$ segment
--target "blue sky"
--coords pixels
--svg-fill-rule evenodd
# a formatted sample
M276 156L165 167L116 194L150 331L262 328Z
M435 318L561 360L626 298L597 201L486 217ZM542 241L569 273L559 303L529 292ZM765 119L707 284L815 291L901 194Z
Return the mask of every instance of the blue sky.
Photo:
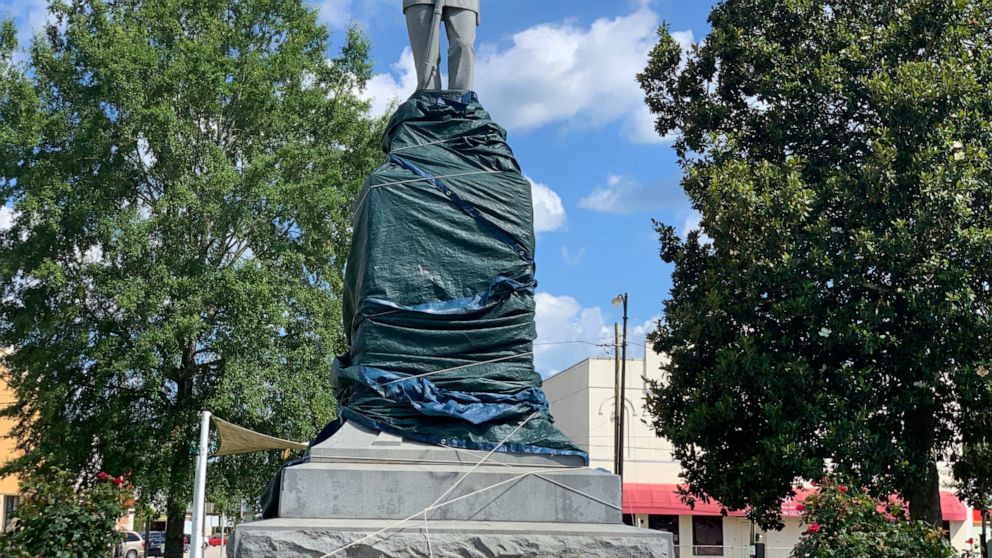
M643 68L658 25L665 21L685 47L708 33L707 15L713 2L681 2L673 0L482 0L476 86L481 102L509 132L509 140L527 176L535 183L536 223L538 230L538 343L560 343L537 346L536 365L543 374L552 374L589 355L608 355L608 350L593 345L612 339L612 325L622 314L609 303L614 294L626 291L630 296L631 353L641 353L644 334L661 314L663 301L669 291L671 269L658 259L658 243L650 221L655 218L684 232L698 222L679 185L680 172L670 141L656 135L634 76ZM332 31L331 55L341 44L343 29L354 22L371 37L376 74L366 91L378 113L412 93L416 82L400 0L310 0ZM45 0L0 0L0 12L14 16L24 41L45 22ZM0 207L0 228L9 220L9 210Z

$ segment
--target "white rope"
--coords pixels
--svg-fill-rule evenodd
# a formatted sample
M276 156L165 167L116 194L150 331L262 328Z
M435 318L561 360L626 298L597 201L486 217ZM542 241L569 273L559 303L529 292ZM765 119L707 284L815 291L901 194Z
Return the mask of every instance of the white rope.
M362 543L383 533L394 529L422 515L426 512L434 511L455 503L462 500L473 497L504 485L518 481L529 476L538 474L538 471L528 471L483 488L452 499L437 505L432 506L391 524L375 532L361 538L318 558L330 558L354 546ZM570 471L574 471L574 468L562 468L558 470L544 473L562 473Z
M504 445L506 441L513 437L518 431L535 417L539 413L535 411L523 421L511 432L481 460L477 463L446 491L433 502L432 506L436 505L457 488L467 477L473 473Z
M427 543L428 551L428 558L433 558L433 553L429 528L428 513L425 509L424 516L424 532Z
M350 457L338 457L321 457L319 463L404 463L427 464L437 465L442 464L465 465L473 465L475 461L470 462L453 460L408 459L398 458ZM503 462L490 459L490 463L510 467L544 468L555 469L561 468L561 466L556 464L531 464L523 465ZM443 446L435 444L441 447L458 451L466 451L448 446ZM582 468L579 465L572 468Z
M329 558L349 548L417 517L423 513L426 524L430 512L475 494L471 493L454 499L439 505L442 500L462 483L467 477L473 473L483 464L525 425L539 413L534 412L505 437L480 461L464 474L447 490L430 505L422 511L353 542L321 557L322 558ZM483 492L506 483L506 480L476 492ZM523 476L536 472L532 471Z
M405 377L382 384L383 386L387 386L407 380L430 376L463 369L481 365L499 362L513 359L515 358L533 355L534 351L521 353L480 362L467 364L436 371L415 375Z
M604 505L608 507L622 511L622 508L611 503L579 490L575 488L553 480L535 472L535 476L550 483ZM512 468L521 466L497 461L493 461L492 463L506 467ZM476 454L471 450L463 450L455 448L451 448L458 452L465 452L471 455ZM573 467L573 469L584 468L580 466ZM530 468L532 465L528 465Z
M356 215L358 209L362 207L369 194L373 189L411 183L428 181L436 179L442 179L476 175L485 174L494 174L512 172L510 171L488 171L477 171L438 176L434 177L418 177L413 179L409 179L379 184L371 185L366 188L360 200L356 205Z
M463 140L463 137L454 137L456 138L451 138L418 144L401 147L397 148L390 148L390 153L412 149L422 147L429 146Z

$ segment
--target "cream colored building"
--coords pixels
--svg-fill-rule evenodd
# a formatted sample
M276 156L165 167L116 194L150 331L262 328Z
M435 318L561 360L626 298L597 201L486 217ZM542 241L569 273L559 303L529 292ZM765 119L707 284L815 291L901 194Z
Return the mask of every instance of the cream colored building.
M625 521L641 527L671 530L676 536L679 557L722 556L729 558L747 558L752 556L756 535L764 541L766 558L786 558L804 529L794 503L783 504L784 531L761 532L739 512L723 517L719 505L697 503L693 510L683 503L674 492L680 482L680 464L673 458L669 442L656 436L649 426L643 405L646 388L645 378L661 380L662 355L647 351L647 358L628 360L624 408L625 413L624 504ZM612 357L586 359L545 381L544 386L557 426L590 453L590 466L614 471L615 364ZM968 538L973 537L977 540L979 531L969 519L971 512L948 490L942 493L945 524L956 547L963 549Z
M15 510L19 504L19 493L18 478L14 476L0 477L0 529L5 529L11 512ZM14 420L6 418L0 418L0 466L5 464L18 456L15 441L8 436L14 427ZM0 368L0 409L14 403L14 395L3 379L4 371Z

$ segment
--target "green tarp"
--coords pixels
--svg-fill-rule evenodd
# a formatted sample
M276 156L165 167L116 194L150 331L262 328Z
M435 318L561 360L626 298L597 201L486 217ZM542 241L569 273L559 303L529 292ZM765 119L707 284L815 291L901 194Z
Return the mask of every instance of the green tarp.
M356 207L351 255L347 264L344 320L351 350L335 362L335 381L343 418L411 439L475 449L492 449L526 420L525 424L505 442L502 451L588 456L552 424L539 376L533 365L535 265L533 215L530 186L507 144L505 131L492 120L471 91L420 91L397 109L382 142L390 160L370 175Z

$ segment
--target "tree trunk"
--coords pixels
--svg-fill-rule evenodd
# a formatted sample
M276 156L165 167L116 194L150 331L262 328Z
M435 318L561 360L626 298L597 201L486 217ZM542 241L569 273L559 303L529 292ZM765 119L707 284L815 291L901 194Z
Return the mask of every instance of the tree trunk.
M907 490L905 495L909 503L911 519L924 521L940 529L943 522L940 498L939 481L939 475L935 461L930 460L926 468L926 473L924 478Z
M183 558L184 542L184 528L187 506L191 500L189 496L192 492L192 457L189 452L191 445L177 444L172 447L173 454L169 462L169 485L167 491L167 525L165 558ZM190 343L183 351L181 368L177 380L177 390L174 408L178 422L175 426L181 440L188 440L189 444L195 443L195 434L198 430L195 425L194 415L187 410L192 398L192 379L195 372L194 344Z
M184 542L184 525L186 517L186 499L171 493L167 501L166 551L165 558L183 558Z
M908 502L911 519L926 522L938 528L942 528L942 515L940 501L939 476L934 448L935 436L938 426L935 420L935 412L925 403L904 414L906 443L912 460L917 462L910 477L904 480L902 495Z

